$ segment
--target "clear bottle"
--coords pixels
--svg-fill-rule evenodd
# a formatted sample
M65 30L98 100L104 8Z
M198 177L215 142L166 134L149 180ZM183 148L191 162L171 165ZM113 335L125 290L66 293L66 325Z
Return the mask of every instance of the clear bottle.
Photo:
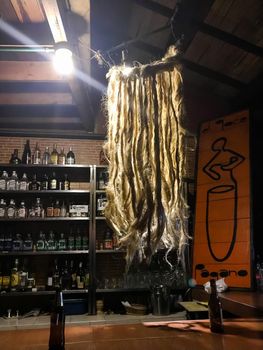
M6 212L7 209L5 200L3 199L1 199L0 202L0 218L5 218L7 213Z
M31 155L30 140L26 140L26 142L24 146L24 150L22 156L22 163L25 164L31 164Z
M54 165L57 165L58 163L58 155L57 146L55 143L53 146L53 149L50 156L50 163Z
M49 147L47 146L46 145L45 150L42 157L42 163L43 165L47 165L50 164L51 161L50 160L51 156L49 151Z
M14 199L10 199L10 203L7 208L7 217L10 218L15 218L17 214L16 204L15 203Z
M27 210L25 204L24 200L23 202L22 200L18 208L17 213L17 217L20 218L26 218L27 216Z
M33 155L33 164L41 164L41 152L37 141L36 144Z
M51 251L55 251L57 248L56 239L55 241L55 236L52 230L49 231L49 236L47 242L47 249Z
M60 152L58 156L58 164L63 165L67 164L66 163L66 156L64 152L64 148L62 147Z
M27 233L25 239L24 237L23 246L23 250L26 251L32 251L33 249L33 242L31 233Z
M34 174L32 180L29 184L29 190L35 191L39 191L40 189L40 184L37 180L37 176L38 175Z
M21 159L18 157L18 149L14 149L14 152L11 156L9 163L12 164L19 164L21 163Z
M29 183L28 178L26 173L23 173L23 175L20 181L19 182L19 190L23 191L27 191L29 187Z
M66 239L64 233L60 233L60 237L58 241L58 250L66 250L67 246L66 245Z
M58 183L57 179L56 174L57 173L53 172L49 179L49 190L57 190L58 186Z
M8 173L5 171L4 170L0 178L0 190L6 190L7 188L8 177Z
M23 248L23 244L22 235L17 233L14 239L13 240L13 249L11 250L16 251L21 251Z
M216 281L213 279L210 280L211 292L208 304L208 309L210 324L210 328L211 332L220 333L224 332L223 325L223 319L221 303L217 293L216 285Z
M67 208L63 200L60 210L60 216L62 217L66 217L67 215Z
M11 287L11 291L16 291L18 289L19 285L19 275L18 271L19 267L19 260L17 259L15 259L14 265L11 271L10 282Z
M18 188L18 184L19 182L18 177L16 171L12 171L12 174L10 178L8 178L7 185L7 190L11 191L12 190L17 190Z
M70 147L68 152L66 156L66 164L75 164L76 160L75 162L75 155L72 149L72 147Z

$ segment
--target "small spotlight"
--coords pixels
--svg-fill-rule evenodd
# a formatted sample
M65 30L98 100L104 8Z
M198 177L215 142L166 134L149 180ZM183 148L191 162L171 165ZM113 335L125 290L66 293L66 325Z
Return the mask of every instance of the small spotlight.
M73 65L72 52L69 48L67 42L60 42L55 44L55 52L53 60L53 63L55 68L58 73L64 75L68 75L72 73L73 71L74 66Z
M133 68L128 66L126 67L124 67L122 71L123 75L127 77L132 73Z

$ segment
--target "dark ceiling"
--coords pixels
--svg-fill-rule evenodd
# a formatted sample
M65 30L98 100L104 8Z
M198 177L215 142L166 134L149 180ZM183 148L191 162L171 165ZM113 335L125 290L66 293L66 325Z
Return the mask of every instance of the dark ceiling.
M178 47L184 82L185 97L190 127L195 130L200 121L224 113L262 103L261 96L263 81L263 0L258 0L116 0L0 0L0 135L32 135L56 137L105 137L105 118L101 109L101 96L105 91L107 83L105 77L110 65L121 63L122 51L124 55L126 64L148 63L163 56L169 45L174 44ZM54 44L65 39L69 42L74 52L74 58L79 74L67 79L55 73L50 61Z

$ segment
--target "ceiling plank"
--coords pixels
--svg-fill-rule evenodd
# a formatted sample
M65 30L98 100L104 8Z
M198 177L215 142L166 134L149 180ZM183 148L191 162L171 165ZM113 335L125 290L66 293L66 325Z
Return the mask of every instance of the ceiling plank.
M36 81L0 81L0 93L56 93L71 93L71 91L67 81Z
M19 93L1 93L0 91L0 105L2 104L15 105L27 105L32 104L40 106L40 105L53 104L57 104L70 105L74 104L72 96L70 93L36 93L38 92L31 93L27 93L23 92Z
M42 0L42 4L45 11L46 16L53 36L55 43L62 42L66 42L67 38L62 20L57 2L57 0Z
M0 81L61 81L65 80L62 76L55 72L52 62L48 61L39 61L35 62L31 61L0 61L0 68L1 66L0 75Z
M11 3L17 15L17 16L22 23L27 21L34 22L41 22L45 21L45 17L40 5L39 0L22 0L24 1L18 0L11 0Z
M142 7L157 13L165 17L171 18L173 16L174 10L155 1L149 0L133 0L131 1Z
M194 23L197 28L197 30L203 32L201 33L207 34L213 37L218 39L235 46L247 52L251 53L260 57L263 57L263 48L255 45L249 42L229 33L210 25L206 23L202 23L200 22L194 21Z

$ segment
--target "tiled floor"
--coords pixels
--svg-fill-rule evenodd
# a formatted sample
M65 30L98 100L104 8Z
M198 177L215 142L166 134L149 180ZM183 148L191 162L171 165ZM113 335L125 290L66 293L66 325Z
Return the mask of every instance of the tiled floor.
M168 321L181 320L185 319L185 311L180 312L166 316L155 316L151 314L147 315L140 316L136 315L132 315L104 314L91 316L86 314L82 315L76 315L66 316L66 325L96 325L119 324L131 324L154 321ZM42 315L44 316L31 317L19 319L20 318L13 317L9 319L7 318L0 318L0 331L8 330L21 329L48 328L50 324L50 316L46 316Z

